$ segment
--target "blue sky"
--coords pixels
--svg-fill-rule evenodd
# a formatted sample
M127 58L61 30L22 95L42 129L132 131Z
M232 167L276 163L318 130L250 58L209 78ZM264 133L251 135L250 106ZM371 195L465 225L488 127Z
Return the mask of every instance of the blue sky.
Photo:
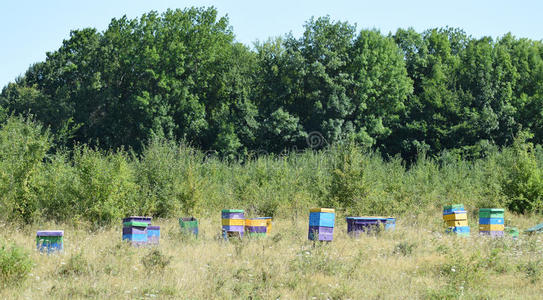
M63 39L67 38L71 29L94 27L101 31L106 29L111 19L125 15L133 19L150 10L164 11L168 8L182 8L190 6L215 6L221 15L228 15L238 41L250 45L256 40L261 40L291 32L297 37L303 32L303 23L313 16L329 15L334 19L358 24L358 29L367 28L376 28L385 33L401 28L413 27L418 31L436 27L460 27L474 37L488 36L497 37L509 32L518 37L525 37L537 40L543 40L543 1L461 0L444 2L439 0L427 1L366 1L276 0L272 1L244 0L205 1L143 0L103 0L85 1L63 0L43 0L27 1L3 0L0 6L0 30L2 41L0 48L0 88L14 80L16 76L23 74L30 65L45 59L45 53L59 48Z

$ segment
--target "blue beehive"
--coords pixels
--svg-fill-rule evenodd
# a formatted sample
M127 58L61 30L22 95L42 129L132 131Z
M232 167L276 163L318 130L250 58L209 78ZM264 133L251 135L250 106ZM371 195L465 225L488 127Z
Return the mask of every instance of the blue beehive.
M37 231L36 237L36 241L37 249L41 252L45 252L49 254L62 251L63 249L63 240L64 230L47 230L45 231Z
M333 241L333 232L335 221L335 210L327 208L310 209L309 223L308 240Z
M468 226L459 226L455 227L451 227L446 230L447 233L456 233L462 235L469 235L470 231L470 227Z
M334 227L335 221L335 213L323 212L310 212L309 225L310 226L311 226Z
M160 236L160 226L151 225L147 227L147 242L150 244L157 245L159 244Z
M464 208L463 204L454 204L452 205L448 205L443 208L443 219L446 224L448 228L447 227L446 233L453 233L457 235L464 236L470 236L470 227L468 226L467 213Z
M150 224L150 218L146 219L141 219L145 217L131 217L123 219L123 223L122 240L125 240L129 242L133 245L143 245L147 244L148 240L148 234L147 229Z

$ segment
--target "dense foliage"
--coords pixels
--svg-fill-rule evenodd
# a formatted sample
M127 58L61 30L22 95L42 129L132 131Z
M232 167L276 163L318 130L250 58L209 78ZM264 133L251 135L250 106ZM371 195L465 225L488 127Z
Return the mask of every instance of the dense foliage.
M543 149L525 141L530 136L522 136L516 139L512 147L490 151L486 157L472 161L461 160L453 153L443 153L437 160L422 156L407 169L400 157L384 160L380 154L366 151L354 141L337 143L321 151L295 152L279 156L268 155L256 157L240 162L213 156L185 145L155 137L139 154L122 150L113 152L77 145L74 150L50 151L56 138L36 122L19 117L10 117L0 129L0 221L19 223L31 223L49 220L82 224L106 225L127 215L151 215L157 217L178 217L182 215L207 216L227 207L245 208L249 216L294 216L307 213L307 208L315 206L334 207L341 213L365 215L369 214L400 215L406 213L425 213L436 210L447 203L463 203L470 209L481 207L505 207L514 212L523 213L543 213Z
M433 156L446 150L468 157L479 157L495 146L510 145L520 132L532 132L535 144L543 143L543 43L508 35L494 40L488 37L474 39L458 29L433 29L420 33L410 29L400 29L394 34L384 35L375 30L358 30L350 23L334 21L327 17L309 19L301 38L290 35L257 43L251 48L238 43L226 17L219 17L215 8L190 8L183 10L169 10L162 14L151 12L138 19L114 18L104 32L89 28L73 31L58 50L47 54L47 59L30 67L25 75L4 87L0 96L0 118L15 114L32 114L58 137L54 147L83 143L106 149L129 147L140 154L147 142L157 137L186 142L200 149L216 151L225 156L245 156L252 152L280 152L286 149L321 148L342 140L349 140L391 156L399 154L411 162L421 151Z

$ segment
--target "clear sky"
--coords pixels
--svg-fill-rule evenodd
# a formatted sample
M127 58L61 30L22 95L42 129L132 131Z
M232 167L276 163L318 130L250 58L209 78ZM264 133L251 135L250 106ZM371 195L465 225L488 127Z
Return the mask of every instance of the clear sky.
M228 15L238 41L251 45L254 41L291 32L299 37L303 30L303 24L312 16L321 16L330 15L332 19L346 21L358 24L358 29L367 28L378 28L385 34L398 28L412 27L419 31L436 27L458 27L475 37L487 36L498 37L508 32L518 37L525 37L537 40L543 40L543 0L492 0L458 0L454 1L424 0L371 1L319 0L279 0L269 1L247 0L192 1L178 0L100 0L88 1L66 0L0 0L0 35L2 42L0 49L0 88L26 71L31 64L44 60L46 52L58 49L71 30L80 28L93 27L102 31L106 29L111 19L126 15L131 18L135 18L152 9L161 12L169 8L183 8L193 6L215 6L221 15Z

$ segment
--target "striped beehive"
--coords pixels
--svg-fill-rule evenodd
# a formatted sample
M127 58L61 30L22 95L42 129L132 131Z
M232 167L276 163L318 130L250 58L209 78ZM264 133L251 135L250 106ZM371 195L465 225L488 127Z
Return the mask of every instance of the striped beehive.
M267 233L267 220L265 219L258 218L254 218L252 219L246 219L245 222L245 233L247 236L256 237L265 237Z
M222 223L222 233L224 238L226 239L230 237L242 237L245 229L245 219L244 210L236 209L226 209L221 211Z
M479 233L482 235L487 235L495 237L500 237L504 235L504 209L498 208L480 208L479 211Z
M46 230L44 231L37 231L36 237L36 241L37 249L41 252L45 252L49 254L62 251L63 249L63 241L64 231L60 230Z
M147 228L147 240L148 244L154 245L158 245L160 240L160 226L153 225L149 225Z
M262 219L266 220L267 231L266 232L268 235L271 231L272 225L272 219L273 221L272 217L259 217L256 219Z
M454 205L444 206L443 213L443 219L447 225L447 229L446 232L464 236L470 236L470 228L468 225L467 217L467 213L464 208L463 204L456 204Z
M363 217L346 217L347 225L347 233L353 236L357 236L361 233L378 232L383 228L386 230L390 230L395 228L395 218L390 217L371 216Z
M131 221L138 222L144 222L148 224L149 225L151 225L152 217L140 216L129 216L131 217L124 218L122 222L124 223L127 222L133 222Z
M198 231L199 233L198 225L198 221L196 218L192 217L187 217L189 218L181 218L179 219L179 223L181 230L182 233L188 234L192 234L197 237L198 237Z
M151 218L149 217L132 216L124 219L123 218L122 240L125 240L129 242L133 245L143 245L147 244L148 240L148 227L151 223Z
M333 233L335 221L335 210L330 208L316 208L310 210L309 223L308 238L309 240L328 241L333 241Z

